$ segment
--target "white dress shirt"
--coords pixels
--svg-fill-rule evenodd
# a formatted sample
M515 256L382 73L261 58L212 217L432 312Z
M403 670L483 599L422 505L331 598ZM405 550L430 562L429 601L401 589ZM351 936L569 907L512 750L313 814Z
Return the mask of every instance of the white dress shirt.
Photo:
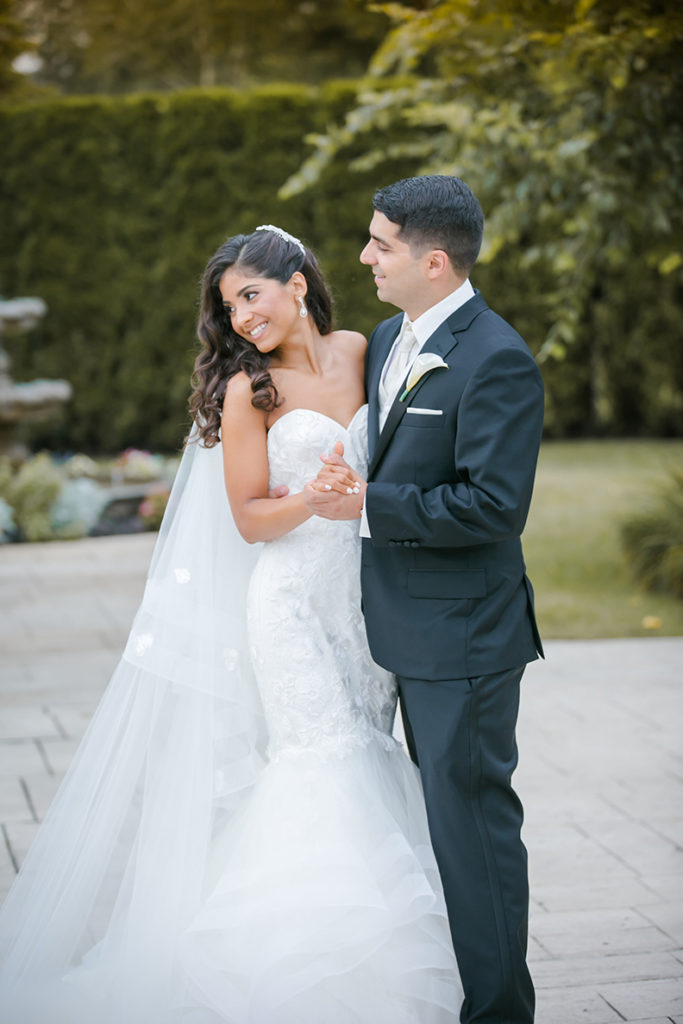
M442 323L459 308L472 298L476 292L467 278L459 287L420 315L411 323L404 312L404 321L411 324L416 341L410 355L409 366L419 353L424 345ZM384 426L390 408L396 396L396 392L392 395L387 394L385 388L379 387L379 415L380 429ZM403 330L403 323L388 355L381 373L380 381L384 382L388 370L395 355ZM360 537L371 537L365 506L362 507L360 529Z

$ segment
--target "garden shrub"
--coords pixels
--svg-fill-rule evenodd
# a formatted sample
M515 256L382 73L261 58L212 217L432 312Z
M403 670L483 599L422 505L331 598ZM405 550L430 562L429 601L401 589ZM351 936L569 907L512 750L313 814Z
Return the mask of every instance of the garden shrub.
M55 531L51 518L51 510L62 488L62 477L48 453L42 452L24 463L16 473L8 472L9 460L3 460L3 468L0 472L1 491L0 496L11 511L12 521L27 541L40 541L54 539Z
M647 590L664 591L683 599L683 472L674 472L649 508L631 515L623 524L621 530L622 544L635 577Z

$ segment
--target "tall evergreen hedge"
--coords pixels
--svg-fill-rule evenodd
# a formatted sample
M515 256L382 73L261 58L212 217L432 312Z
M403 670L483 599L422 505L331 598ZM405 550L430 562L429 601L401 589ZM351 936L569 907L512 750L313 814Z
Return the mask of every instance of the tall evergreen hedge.
M278 188L300 164L306 151L305 136L340 115L353 99L353 86L338 83L319 91L297 86L265 87L243 94L223 89L125 98L71 98L0 110L0 133L4 147L0 181L0 295L41 295L50 309L43 323L30 336L6 339L15 379L66 377L73 384L74 398L58 421L30 427L33 445L106 453L133 445L174 451L187 430L189 379L196 351L195 331L200 277L208 257L227 236L271 221L305 238L317 252L335 293L338 323L366 330L386 312L377 305L368 270L357 259L366 239L376 175L349 176L344 167L337 168L313 194L283 202L277 198ZM402 175L406 167L386 166L388 176Z
M64 376L73 384L74 398L58 420L31 426L26 436L36 446L110 454L129 446L175 451L188 427L186 407L193 361L199 280L207 258L226 236L272 221L299 235L315 248L335 294L338 324L367 332L394 309L378 303L368 270L357 259L366 238L374 188L416 170L413 164L388 160L374 171L352 173L337 162L311 192L287 201L278 200L277 190L305 158L306 136L337 120L354 99L353 83L332 83L320 89L298 86L262 87L246 93L220 89L115 98L62 98L0 109L0 295L39 295L48 302L48 317L27 337L6 339L15 380ZM644 433L671 433L683 427L683 403L673 393L665 420L658 413L655 388L679 391L681 350L675 348L676 317L673 296L655 306L637 293L630 336L615 324L613 348L607 353L607 374L628 375L634 406L624 415L616 403L607 420L613 433L640 422ZM516 326L536 352L549 329L543 291L553 283L528 280L518 253L503 252L492 265L478 267L472 278L493 307ZM588 338L569 352L566 362L543 368L549 395L548 429L555 434L584 432L591 421L591 369ZM647 358L652 339L657 339L659 359ZM602 302L607 317L610 309L608 293Z

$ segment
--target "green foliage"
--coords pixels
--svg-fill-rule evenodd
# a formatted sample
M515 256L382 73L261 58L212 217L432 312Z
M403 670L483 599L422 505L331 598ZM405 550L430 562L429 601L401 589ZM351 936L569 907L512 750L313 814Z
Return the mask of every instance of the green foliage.
M26 29L19 19L15 0L0 0L0 94L14 94L21 89L21 76L13 70L13 61L23 52L32 48L28 40Z
M362 157L351 165L365 170L388 152L419 161L420 172L457 173L472 185L488 215L485 242L477 277L501 314L509 316L545 362L550 394L547 425L556 432L680 432L683 428L683 356L676 327L683 290L683 133L681 129L683 8L650 0L578 0L477 0L435 0L422 10L401 2L380 4L395 24L370 64L368 81L347 117L313 139L314 151L281 193L290 197L313 185L330 164L346 157L350 146L363 145ZM522 301L508 303L514 278ZM403 80L385 89L386 75L404 75ZM395 135L408 129L411 137L403 144Z
M39 38L38 53L42 64L37 81L69 93L125 93L147 89L171 89L224 84L239 87L277 80L316 81L333 76L344 77L360 74L386 29L387 17L368 9L362 0L269 0L149 0L137 6L115 0L17 0L24 26Z
M369 273L357 260L366 239L374 188L416 171L423 156L413 150L433 137L404 118L396 120L395 99L403 94L408 111L416 87L401 79L383 81L367 133L353 132L336 158L317 170L315 186L286 198L277 191L304 164L307 137L327 138L358 101L358 85L334 82L321 89L286 85L266 86L247 92L220 89L112 98L61 98L0 108L3 155L0 171L0 294L40 295L50 312L30 336L6 338L15 380L67 377L75 396L57 420L24 427L24 439L33 446L105 454L131 447L176 452L188 428L186 405L196 348L195 327L200 276L209 256L225 237L264 222L278 223L306 240L317 252L337 300L337 324L367 332L394 309L377 302ZM473 280L496 311L511 321L537 353L542 350L560 317L571 316L574 279L583 305L572 313L576 333L566 339L563 359L546 358L543 369L548 395L547 427L552 435L604 433L643 435L683 433L683 348L679 342L681 271L665 260L664 232L655 225L646 238L635 198L602 221L602 230L631 251L611 265L605 247L580 253L592 296L587 302L580 273L561 278L550 249L563 234L550 212L570 185L576 166L557 178L559 193L545 200L542 229L531 208L539 200L540 180L532 187L523 176L524 155L513 177L502 135L499 174L491 151L484 176L466 174L491 207L499 185L507 202L515 188L526 213L512 210L519 231L477 267ZM658 246L667 273L644 258ZM673 231L683 205L672 202L668 215ZM637 162L645 178L652 170L642 153ZM677 189L675 173L666 171L666 188ZM629 217L641 227L618 234ZM646 216L655 218L655 205L646 205Z
M670 481L661 490L656 501L646 510L632 515L623 523L621 531L622 544L636 579L648 590L670 593L683 600L683 471L672 473Z
M357 260L367 235L375 173L350 178L342 162L332 167L313 195L282 201L276 190L304 159L303 136L342 115L356 96L352 85L336 84L317 92L301 86L269 86L245 94L226 90L194 91L116 99L59 99L0 109L0 132L5 143L0 173L0 294L42 296L49 312L31 336L6 338L15 380L67 377L75 395L58 420L24 428L24 438L33 445L95 453L113 453L129 447L176 451L189 427L186 406L196 349L195 326L200 278L208 257L228 235L252 229L261 222L278 223L304 238L317 251L338 300L338 322L367 332L388 311L377 305L368 271ZM406 164L387 163L383 171L390 178L406 171Z

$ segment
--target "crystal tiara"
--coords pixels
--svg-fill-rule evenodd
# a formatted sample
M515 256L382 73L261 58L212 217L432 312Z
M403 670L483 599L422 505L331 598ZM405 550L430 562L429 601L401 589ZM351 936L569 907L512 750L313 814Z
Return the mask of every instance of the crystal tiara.
M305 255L305 247L300 240L286 231L274 225L269 224L265 224L257 227L254 231L268 231L274 233L284 240L294 244L300 249L301 253Z

